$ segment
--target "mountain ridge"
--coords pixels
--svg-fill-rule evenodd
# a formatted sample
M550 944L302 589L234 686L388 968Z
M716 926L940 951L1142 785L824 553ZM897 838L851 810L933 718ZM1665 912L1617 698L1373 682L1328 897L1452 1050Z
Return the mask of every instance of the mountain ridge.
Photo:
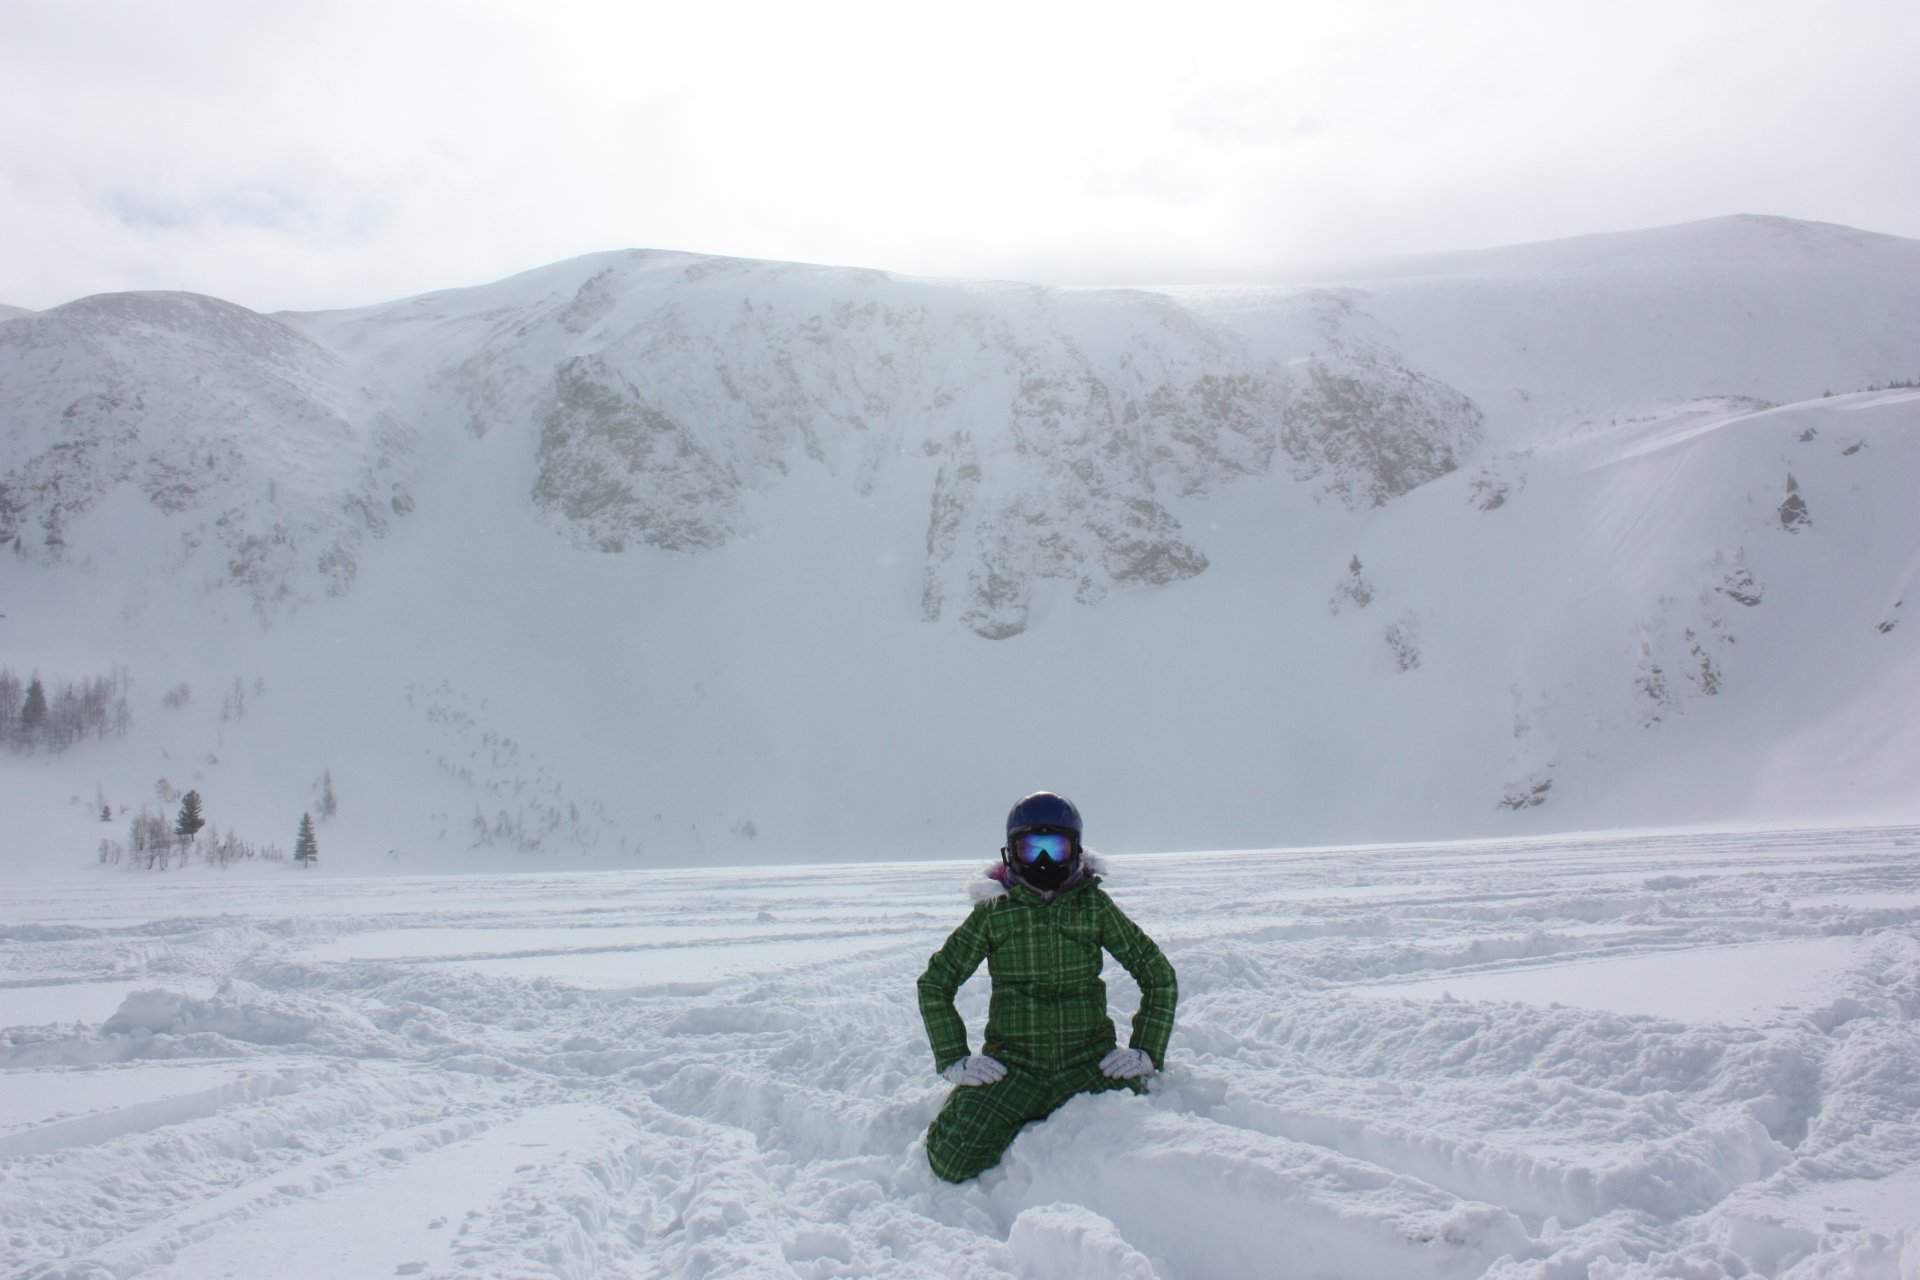
M1920 673L1904 612L1920 554L1899 502L1916 477L1914 403L1899 387L1920 344L1920 242L1759 218L1604 236L1608 269L1565 269L1596 246L1525 246L1484 270L1333 285L1060 290L644 250L593 254L484 285L343 311L265 315L177 295L104 295L0 322L0 509L10 666L78 676L131 667L137 723L125 740L8 762L11 786L52 768L70 793L46 840L84 842L92 792L125 806L190 780L250 831L286 826L329 770L348 799L324 830L360 865L389 848L402 865L491 857L819 859L882 849L856 811L950 853L986 796L1052 784L1112 809L1117 848L1421 838L1582 826L1907 812L1919 743L1887 714L1885 692ZM223 688L251 691L245 716L216 715L204 691ZM201 698L169 709L158 695L186 684Z

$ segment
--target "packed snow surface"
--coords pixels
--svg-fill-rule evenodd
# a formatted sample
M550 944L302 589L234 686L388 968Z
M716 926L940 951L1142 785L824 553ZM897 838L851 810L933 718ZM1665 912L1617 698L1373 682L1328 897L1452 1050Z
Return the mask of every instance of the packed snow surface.
M1168 1068L1147 1096L1083 1097L1021 1134L999 1167L968 1185L943 1185L926 1168L920 1137L943 1099L916 1012L914 977L965 910L978 862L373 879L262 868L7 886L0 910L0 1224L6 1274L25 1277L752 1276L1467 1278L1915 1277L1920 1266L1920 828L1888 827L1115 857L1107 886L1177 965L1182 997ZM987 999L983 973L960 994L976 1039ZM1138 991L1111 965L1116 1012L1124 1019Z

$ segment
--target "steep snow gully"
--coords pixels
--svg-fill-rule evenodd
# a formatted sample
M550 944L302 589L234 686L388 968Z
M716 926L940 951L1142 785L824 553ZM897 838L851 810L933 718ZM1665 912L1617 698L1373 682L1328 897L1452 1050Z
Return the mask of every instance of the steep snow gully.
M970 1185L944 1186L926 1171L919 1137L942 1099L915 1013L912 978L965 909L969 863L420 879L119 877L9 890L0 940L0 1269L15 1277L426 1276L1003 1276L1393 1278L1914 1277L1920 1263L1920 828L1880 828L1119 858L1108 886L1179 966L1183 998L1168 1070L1149 1096L1082 1098L1019 1137L1002 1166ZM976 1037L986 1001L979 978L960 997ZM1111 973L1122 1017L1138 993Z

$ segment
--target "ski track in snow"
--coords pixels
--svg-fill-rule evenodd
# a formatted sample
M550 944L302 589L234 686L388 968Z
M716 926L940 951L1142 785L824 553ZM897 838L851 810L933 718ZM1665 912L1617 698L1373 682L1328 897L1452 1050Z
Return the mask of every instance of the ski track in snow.
M6 1275L23 1277L764 1276L1466 1278L1913 1277L1920 1269L1920 828L1881 828L1118 858L1108 888L1169 952L1182 982L1170 1067L1148 1096L1082 1097L1020 1136L999 1169L959 1187L932 1178L920 1141L946 1090L932 1072L912 988L926 957L963 916L972 863L400 879L104 875L70 886L9 887L0 922L0 1024L0 1097L0 1242ZM984 972L960 996L976 1042L986 1006ZM59 991L82 1018L30 1025ZM1138 994L1113 964L1109 986L1122 1019Z

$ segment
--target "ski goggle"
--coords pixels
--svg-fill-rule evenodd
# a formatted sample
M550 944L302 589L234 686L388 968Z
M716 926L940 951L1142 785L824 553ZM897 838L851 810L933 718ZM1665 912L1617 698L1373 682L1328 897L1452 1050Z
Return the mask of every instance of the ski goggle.
M1044 860L1062 864L1070 858L1074 841L1069 834L1058 832L1036 831L1022 833L1012 838L1011 847L1014 858L1024 864L1030 864Z

